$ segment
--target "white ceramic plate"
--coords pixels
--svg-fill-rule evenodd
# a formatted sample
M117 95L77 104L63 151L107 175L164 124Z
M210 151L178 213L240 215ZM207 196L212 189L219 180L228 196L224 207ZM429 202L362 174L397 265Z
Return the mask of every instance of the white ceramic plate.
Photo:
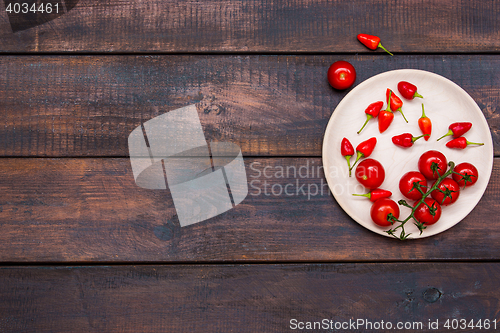
M324 170L330 190L341 207L358 223L376 233L390 237L384 230L390 229L380 227L374 224L369 213L372 202L363 197L353 197L351 193L367 193L366 189L358 183L354 176L348 177L347 162L340 152L341 140L346 136L355 148L359 143L372 137L377 137L377 144L370 158L377 159L384 167L387 175L381 188L389 190L393 193L391 199L397 201L404 198L398 187L400 178L407 172L413 170L418 171L417 161L423 152L430 150L440 150L449 160L458 164L462 162L471 162L478 170L479 176L476 184L461 191L460 197L453 205L443 207L441 218L436 224L427 227L421 235L411 219L405 226L405 231L411 233L410 238L428 237L444 231L458 223L472 211L482 196L486 188L491 174L493 162L493 145L489 127L483 114L472 98L460 87L451 81L437 74L420 70L402 69L387 72L371 77L354 88L338 105L330 119L325 133L322 153ZM403 101L403 111L409 122L408 125L399 112L395 112L394 120L388 130L381 134L378 130L378 119L372 119L358 136L357 132L367 118L364 111L368 105L376 101L385 101L386 88L392 89ZM469 146L463 150L446 148L445 144L453 137L448 137L437 142L436 140L447 132L450 124L459 121L470 121L473 125L471 130L464 135L470 142L483 142L485 146ZM392 137L404 133L411 133L415 136L422 135L417 122L421 115L421 103L424 103L426 116L431 119L433 127L430 139L426 141L422 138L415 142L414 146L406 149L395 146L392 142ZM403 98L396 88L399 81L407 81L416 85L420 94L425 97L410 101ZM400 219L407 217L411 210L400 205Z

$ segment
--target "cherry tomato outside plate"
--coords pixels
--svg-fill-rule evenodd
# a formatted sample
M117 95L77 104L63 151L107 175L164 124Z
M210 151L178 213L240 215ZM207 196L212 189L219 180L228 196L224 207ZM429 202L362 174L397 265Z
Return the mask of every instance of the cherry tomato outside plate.
M357 165L355 175L357 180L364 186L369 189L375 189L379 187L383 182L385 178L385 170L380 162L370 158L367 158Z
M431 225L437 222L441 215L441 207L437 201L433 199L429 198L425 198L423 203L420 204L415 211L414 216L417 221L426 225ZM428 206L437 208L434 216L431 214ZM414 203L414 207L415 207L419 201Z
M436 180L439 176L444 174L447 170L447 160L445 156L440 152L435 150L431 150L422 154L418 162L418 169L426 178L430 180ZM432 170L433 163L436 163L438 168L437 172Z
M459 164L455 166L454 171L460 174L460 175L453 173L452 177L458 184L461 188L468 187L473 185L477 182L478 176L478 171L475 166L468 162L464 162Z
M386 198L381 198L374 202L371 207L370 211L370 215L374 223L380 226L385 227L390 226L391 222L386 219L390 212L398 220L400 212L398 204L394 201L390 199Z
M355 69L349 62L345 61L337 61L332 64L329 68L327 73L327 77L329 82L332 87L338 90L344 90L352 86L356 79L356 73Z
M399 184L399 188L401 193L407 198L413 200L420 200L422 197L422 195L417 189L413 188L413 183L417 181L420 185L421 189L424 193L427 192L427 181L423 174L419 172L415 171L409 171L401 177Z
M460 187L458 183L454 180L450 178L446 178L439 184L438 188L443 191L446 191L448 188L451 192L451 198L443 193L437 190L437 189L431 192L432 198L436 200L440 205L445 206L452 204L457 200L460 194Z

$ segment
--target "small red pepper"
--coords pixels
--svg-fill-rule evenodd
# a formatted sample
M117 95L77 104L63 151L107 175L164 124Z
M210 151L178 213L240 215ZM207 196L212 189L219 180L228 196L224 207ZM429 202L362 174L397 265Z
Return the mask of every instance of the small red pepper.
M351 172L350 159L354 154L354 149L352 145L348 139L344 137L341 143L341 153L346 159L348 164L349 170L349 176L351 176Z
M388 102L388 104L386 110L383 110L379 112L378 118L379 132L382 133L389 127L392 122L394 118L394 115L390 107L390 102ZM390 101L392 97L392 93L390 91L389 96L389 100Z
M472 126L472 123L468 122L456 122L458 123L454 123L449 126L449 131L443 136L436 141L438 141L447 136L453 135L456 139L457 138L469 131Z
M392 192L391 192L387 190L379 189L375 189L370 192L366 194L351 194L354 196L361 196L369 198L371 202L374 202L382 198L387 198L391 196L392 196Z
M476 143L467 141L466 138L462 137L459 137L448 142L446 145L449 148L454 148L463 149L472 144L477 145L484 145L484 143Z
M382 45L380 42L380 38L376 36L365 34L358 34L357 38L361 43L367 47L372 50L376 50L379 47L383 49L385 51L392 56L393 54L390 52L384 47Z
M371 104L366 108L365 113L367 118L361 129L356 133L359 134L364 128L370 119L377 117L379 113L383 106L383 102L382 101L378 101Z
M351 166L351 170L354 167L361 157L369 157L373 151L377 142L377 138L373 137L369 139L360 143L356 148L357 156L355 163Z
M389 104L390 102L390 107L393 112L396 111L402 112L401 113L405 121L408 123L408 122L405 116L402 111L403 102L402 101L392 90L388 88L386 92L387 103ZM389 98L392 93L392 97L389 103Z
M427 135L423 138L427 141L429 140L432 130L432 124L430 118L428 118L425 114L424 109L424 105L422 102L422 115L420 119L419 117L418 124L420 129L424 135Z
M413 146L414 142L422 137L427 135L428 134L424 134L417 137L413 137L412 134L408 133L403 133L405 134L398 135L393 137L392 140L393 143L398 146L404 147L404 148Z
M398 83L398 90L401 95L405 98L409 100L411 100L415 98L416 97L422 98L424 97L417 92L417 87L414 85L410 83L405 81L402 81Z

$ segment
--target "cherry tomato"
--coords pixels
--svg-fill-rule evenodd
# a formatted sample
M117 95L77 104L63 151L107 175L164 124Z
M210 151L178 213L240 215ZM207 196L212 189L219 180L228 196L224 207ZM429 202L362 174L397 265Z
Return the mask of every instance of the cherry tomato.
M336 89L341 90L347 89L353 85L355 81L356 77L356 72L353 66L349 62L343 61L337 61L330 66L327 73L328 80L331 86Z
M441 207L437 201L433 199L429 198L425 198L424 201L426 203L421 203L415 211L414 216L416 220L427 225L431 225L437 222L441 215ZM431 215L430 211L428 206L436 208L435 215ZM417 205L418 201L414 203L414 207Z
M432 198L436 200L440 205L445 206L449 205L455 202L458 198L460 194L460 188L457 182L450 178L446 178L439 184L438 188L443 191L449 190L450 192L451 198L443 193L437 190L437 189L431 192Z
M441 175L447 172L447 160L445 156L441 152L433 150L430 150L421 155L418 162L418 168L421 173L428 179L432 180L437 179ZM436 173L432 170L432 166L435 162L438 168Z
M424 193L427 191L427 181L423 174L419 172L415 171L410 171L401 177L399 184L399 188L401 192L406 198L414 200L420 200L422 197L422 195L417 189L413 188L413 183L417 181L420 185L420 187Z
M477 182L478 176L478 172L476 168L470 163L465 162L459 164L455 166L454 171L460 174L460 175L453 173L452 178L457 182L460 187L468 187L473 185Z
M364 186L369 189L375 189L379 187L383 182L385 178L385 171L382 165L377 161L373 159L369 158L359 163L356 169L355 175L357 180Z
M397 220L399 217L400 211L398 206L396 202L390 199L386 198L381 198L374 202L371 207L370 212L371 217L375 224L385 227L391 225L391 222L386 219L390 212Z

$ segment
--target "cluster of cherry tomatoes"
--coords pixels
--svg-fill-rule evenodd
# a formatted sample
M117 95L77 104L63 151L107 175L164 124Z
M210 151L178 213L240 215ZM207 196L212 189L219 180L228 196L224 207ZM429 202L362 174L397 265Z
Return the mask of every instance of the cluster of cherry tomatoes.
M400 178L399 189L402 195L411 200L415 201L412 207L416 207L413 216L416 221L426 226L434 224L440 219L442 207L453 204L459 197L461 189L474 185L478 178L478 171L472 164L465 162L455 166L450 176L441 180L439 184L434 183L449 170L446 157L440 151L430 150L421 155L418 162L418 171L409 171ZM389 213L397 220L400 214L399 207L396 202L388 198L391 194L388 190L385 196L374 201L370 211L371 218L377 225L385 227L390 226L392 222L388 219ZM370 164L367 168L368 172L360 170L360 178L356 169L356 177L361 184L371 189L381 186L385 173L379 162L374 163L369 160L365 160L359 164L358 169L364 162ZM434 188L429 197L428 190ZM365 179L365 175L370 175Z

